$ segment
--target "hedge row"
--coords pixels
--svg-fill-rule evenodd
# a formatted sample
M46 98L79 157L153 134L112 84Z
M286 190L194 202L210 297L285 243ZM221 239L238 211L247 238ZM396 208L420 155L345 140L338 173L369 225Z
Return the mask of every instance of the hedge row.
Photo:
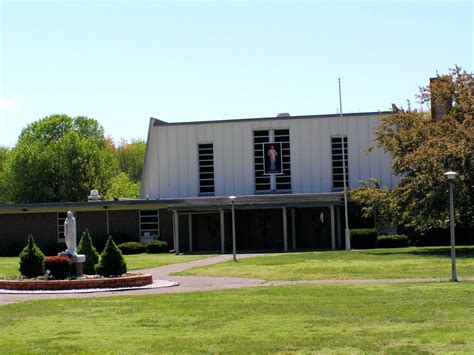
M377 229L351 229L351 247L355 249L360 249L383 248L399 248L408 246L408 237L404 235L387 235L377 236Z
M154 241L149 243L131 242L123 243L118 245L118 247L124 255L140 254L145 252L149 254L164 253L168 252L168 246L167 242L163 241Z

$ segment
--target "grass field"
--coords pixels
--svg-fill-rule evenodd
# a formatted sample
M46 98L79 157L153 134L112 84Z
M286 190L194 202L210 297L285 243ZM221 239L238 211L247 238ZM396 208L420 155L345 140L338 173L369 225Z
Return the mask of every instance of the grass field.
M211 255L178 255L178 256L167 254L138 254L136 255L125 255L124 257L127 263L128 271L162 266L205 258ZM0 257L0 278L11 277L18 275L18 257Z
M32 352L53 353L139 353L166 352L223 352L246 353L281 352L352 352L419 353L474 352L474 282L450 283L372 285L307 285L276 287L262 287L236 290L155 296L135 296L28 302L0 306L0 348L2 353L28 353Z
M340 251L294 253L255 257L241 260L237 263L229 262L192 269L180 273L177 275L223 276L249 277L270 280L307 280L330 279L382 278L451 277L451 261L449 248L443 247L430 247L428 248L413 248L358 250L348 252ZM459 277L474 276L474 247L457 247L457 267Z

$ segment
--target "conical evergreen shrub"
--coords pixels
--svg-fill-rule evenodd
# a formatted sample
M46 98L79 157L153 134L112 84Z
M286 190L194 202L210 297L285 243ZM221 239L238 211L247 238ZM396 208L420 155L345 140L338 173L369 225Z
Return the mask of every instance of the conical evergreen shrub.
M113 240L112 236L109 236L108 240L104 249L100 256L98 266L97 264L96 270L97 274L107 277L114 276L119 276L126 273L126 264L121 252Z
M82 232L81 239L78 246L77 251L78 254L83 254L86 256L86 260L83 265L83 269L84 273L90 275L95 273L95 266L98 262L99 258L99 255L95 247L93 246L91 237L87 228Z
M43 263L44 255L36 244L32 235L30 234L28 237L28 242L27 244L20 254L19 266L19 270L22 276L29 278L33 278L35 277L44 275Z

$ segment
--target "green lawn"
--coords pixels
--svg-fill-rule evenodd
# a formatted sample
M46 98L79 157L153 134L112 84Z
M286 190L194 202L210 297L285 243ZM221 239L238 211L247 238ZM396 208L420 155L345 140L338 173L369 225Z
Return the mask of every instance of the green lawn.
M125 255L124 257L127 263L128 271L162 266L172 264L185 262L209 257L211 255L177 255L179 256L168 254L139 254L135 255ZM18 257L0 257L0 278L11 277L18 275Z
M311 252L282 254L243 259L237 263L229 262L192 269L179 273L178 275L224 276L232 276L256 278L271 280L307 280L330 279L383 278L450 277L451 273L451 262L449 248L442 247L422 248L381 249L328 252ZM459 277L474 276L474 247L457 247L457 265Z
M246 289L157 296L130 296L30 302L13 304L0 307L0 348L2 353L28 353L32 352L53 353L103 353L216 352L251 353L276 352L297 352L348 353L352 352L421 353L474 352L474 282L450 283L363 285L305 285L278 287L259 287Z

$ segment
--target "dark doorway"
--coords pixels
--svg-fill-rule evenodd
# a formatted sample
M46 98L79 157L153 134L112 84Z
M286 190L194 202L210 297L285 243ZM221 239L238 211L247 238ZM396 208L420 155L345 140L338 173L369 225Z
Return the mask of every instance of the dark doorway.
M193 249L195 251L203 251L220 250L220 217L218 213L196 214L192 215Z
M296 248L331 248L331 227L330 212L329 208L296 208L295 213Z
M242 210L236 211L236 228L237 250L267 250L271 249L275 250L279 250L283 249L283 231L282 210L278 209L273 209L269 210Z

